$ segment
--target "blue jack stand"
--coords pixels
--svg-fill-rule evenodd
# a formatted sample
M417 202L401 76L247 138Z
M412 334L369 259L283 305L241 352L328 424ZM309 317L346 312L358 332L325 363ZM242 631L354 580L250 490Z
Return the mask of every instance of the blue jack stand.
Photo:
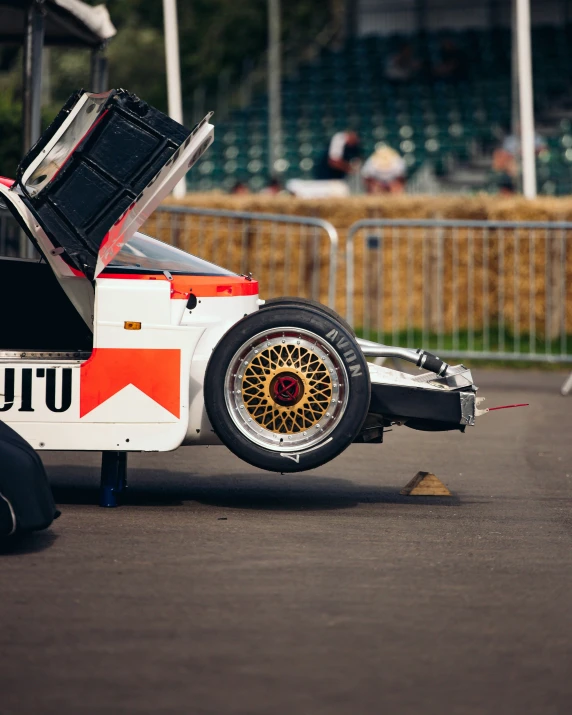
M127 452L119 452L107 451L102 453L102 459L99 503L101 507L118 507L118 496L127 488L126 480L127 472Z

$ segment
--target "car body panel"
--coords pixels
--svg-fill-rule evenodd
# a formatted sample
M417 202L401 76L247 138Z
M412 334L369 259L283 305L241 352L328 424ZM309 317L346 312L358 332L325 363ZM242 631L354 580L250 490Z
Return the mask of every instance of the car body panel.
M43 357L39 354L0 354L0 418L17 431L37 449L82 450L165 451L183 444L213 444L218 442L205 414L202 389L205 369L212 350L227 330L245 315L258 309L258 293L234 296L219 292L220 297L201 297L193 311L187 308L184 301L172 299L170 282L161 280L129 280L101 277L96 282L94 349L89 357ZM174 320L170 309L173 304L181 305L184 314ZM141 326L136 329L126 328L126 324ZM249 280L251 292L257 284Z
M74 353L17 350L18 345L0 345L0 418L22 435L35 449L113 451L167 451L184 444L219 444L206 413L203 389L205 372L214 349L236 323L259 308L258 283L137 233L138 228L211 144L214 132L208 116L190 132L154 110L148 112L149 124L141 127L129 112L147 111L139 99L122 91L96 95L83 94L73 97L49 131L21 164L17 183L0 180L0 196L51 268L64 292L93 332L92 352ZM385 422L407 423L408 419L437 422L454 427L474 423L476 400L472 378L459 368L452 378L408 374L371 364L372 411L382 412ZM126 113L144 143L145 132L154 137L154 150L138 148L134 171L124 178L130 188L119 202L107 196L107 213L83 202L84 181L77 165L100 173L122 171L111 155L117 148L104 131L114 110L120 119ZM68 222L60 235L55 217ZM87 110L92 106L94 118L100 111L101 120L92 120ZM342 335L331 343L342 349ZM17 290L33 290L33 286L18 286ZM80 187L72 188L75 175Z
M41 226L51 242L64 250L69 264L92 280L102 271L212 143L215 132L208 115L190 131L124 90L112 90L103 94L78 93L73 95L44 134L19 165L16 182L9 191L19 193L30 214L26 219L27 226L33 221ZM42 240L39 244L47 250L51 249Z

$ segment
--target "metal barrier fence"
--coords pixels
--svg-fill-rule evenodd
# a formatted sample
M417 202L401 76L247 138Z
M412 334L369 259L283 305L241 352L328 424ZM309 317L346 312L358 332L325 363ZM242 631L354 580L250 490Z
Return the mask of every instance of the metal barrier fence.
M336 291L338 236L334 226L323 220L309 217L186 207L163 206L156 210L142 230L179 248L241 274L252 272L260 284L260 295L265 298L289 295L302 296L335 306Z
M572 223L432 220L371 220L354 222L348 233L346 251L347 266L346 305L348 321L367 338L396 345L436 350L440 357L463 357L521 361L572 362Z

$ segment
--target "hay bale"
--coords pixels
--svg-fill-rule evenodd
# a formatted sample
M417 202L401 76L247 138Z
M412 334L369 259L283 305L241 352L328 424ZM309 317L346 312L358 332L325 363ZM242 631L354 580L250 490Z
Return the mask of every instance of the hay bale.
M368 326L375 332L399 332L408 327L431 332L441 323L445 332L488 327L555 338L561 331L572 332L572 252L566 249L566 261L562 265L562 245L557 238L547 248L542 234L489 231L486 238L467 229L444 230L439 237L416 228L408 233L399 228L396 239L387 231L378 245L369 248L365 233L356 237L355 250L356 275L354 297L355 325ZM181 203L170 200L166 203L207 208L283 214L321 218L333 224L340 238L338 261L336 307L343 315L346 311L345 288L346 275L345 254L347 231L352 224L364 218L550 221L572 220L572 197L555 198L547 197L529 201L521 197L471 196L360 196L331 200L303 200L288 196L245 195L231 196L214 192L206 194L189 194ZM311 240L288 227L265 223L231 222L188 216L178 218L175 227L161 223L160 213L150 219L145 230L163 240L176 242L181 248L240 273L251 271L260 282L262 297L296 293L328 302L328 246L325 240L305 250Z

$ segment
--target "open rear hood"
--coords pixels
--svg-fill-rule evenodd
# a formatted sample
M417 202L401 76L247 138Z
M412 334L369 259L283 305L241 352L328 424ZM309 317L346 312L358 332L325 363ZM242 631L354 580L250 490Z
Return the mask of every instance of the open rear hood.
M11 190L16 192L49 238L52 245L61 248L72 266L91 279L99 274L212 143L214 127L209 122L212 112L194 127L192 132L125 90L112 90L103 94L91 94L81 91L72 95L52 124L19 165L16 182Z

